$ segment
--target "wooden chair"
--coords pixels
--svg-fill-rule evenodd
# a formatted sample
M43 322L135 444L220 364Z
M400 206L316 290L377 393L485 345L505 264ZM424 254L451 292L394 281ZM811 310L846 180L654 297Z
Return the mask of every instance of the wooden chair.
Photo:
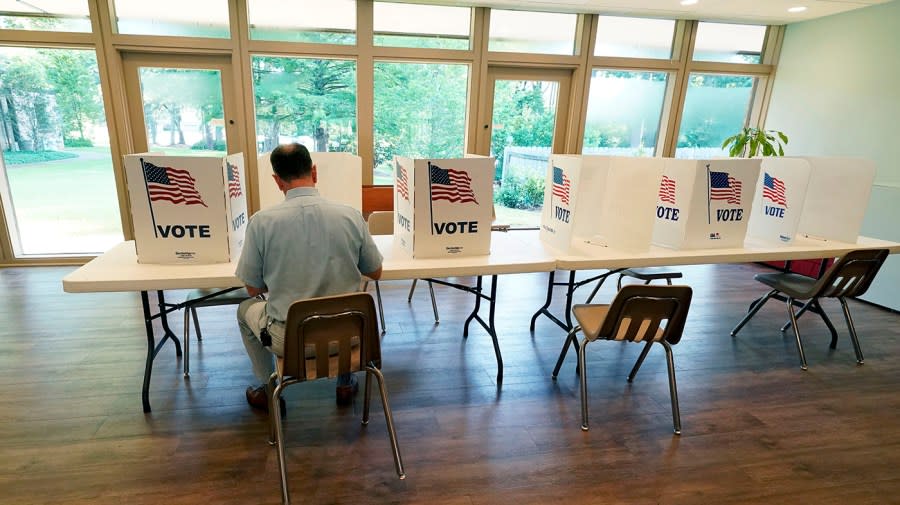
M283 357L277 359L276 372L272 374L267 385L271 405L277 405L286 386L317 379L335 378L339 375L366 370L362 424L368 424L371 389L370 377L374 376L377 380L393 454L396 472L401 480L405 477L383 376L380 370L381 360L377 318L373 299L367 292L309 299L294 302L289 309L285 326ZM282 420L277 409L270 409L270 444L277 445L283 504L290 503L287 478Z
M833 264L819 279L812 278L792 273L756 274L754 279L773 288L767 294L752 303L747 314L730 333L734 338L741 329L770 298L786 301L790 320L781 328L782 332L793 326L802 369L806 371L808 367L796 319L808 311L819 314L831 332L832 338L830 347L835 350L837 343L837 332L819 303L819 298L836 298L840 301L848 328L858 364L864 364L864 359L846 299L864 294L889 254L887 249L854 250ZM793 309L794 302L807 300L796 314Z
M671 346L680 342L692 296L692 290L689 286L629 285L619 291L611 304L580 304L572 307L578 325L568 334L553 374L555 380L570 345L574 342L577 332L582 331L585 337L577 348L580 375L582 430L589 430L586 355L587 344L596 340L628 341L646 344L628 377L628 382L632 382L654 342L661 344L666 354L674 429L675 434L680 435L681 429L674 365Z
M219 289L195 289L190 291L185 299L183 340L184 346L183 375L188 378L190 374L189 358L190 354L190 320L193 320L197 342L203 340L196 308L239 304L250 297L245 287L226 291Z
M375 235L388 235L393 234L394 211L374 211L369 216L367 221L370 234ZM374 281L376 292L376 296L381 324L382 334L386 333L386 329L379 281ZM428 284L434 316L435 324L439 324L439 315L432 283L429 279ZM408 302L410 304L418 279L414 279L408 295ZM363 290L367 289L369 281L366 281Z

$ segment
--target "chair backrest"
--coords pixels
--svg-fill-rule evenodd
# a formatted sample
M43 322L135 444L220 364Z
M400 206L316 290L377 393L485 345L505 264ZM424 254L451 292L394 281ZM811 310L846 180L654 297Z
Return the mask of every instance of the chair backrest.
M285 325L285 338L282 374L302 381L335 376L361 370L370 362L380 368L380 345L378 333L377 316L373 299L368 293L350 293L341 295L308 299L297 301L290 306Z
M388 235L393 234L394 212L392 211L374 211L369 216L367 221L370 234L375 235Z
M815 297L855 297L865 293L890 252L886 249L853 250L834 263L815 285L813 291Z
M692 288L687 286L649 285L627 285L620 290L611 304L596 339L640 341L653 341L663 322L665 322L662 338L671 344L677 344L681 338L692 296Z

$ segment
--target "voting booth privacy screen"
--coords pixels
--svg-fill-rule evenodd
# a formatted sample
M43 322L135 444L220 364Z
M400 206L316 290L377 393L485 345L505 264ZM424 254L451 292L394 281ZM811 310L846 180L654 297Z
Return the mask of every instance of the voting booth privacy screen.
M412 257L423 258L487 255L490 251L491 226L493 206L493 187L494 159L487 157L470 157L455 159L415 159L394 157L394 234L396 242Z
M761 159L723 159L699 160L665 159L665 167L660 183L652 243L659 246L678 249L725 248L743 246L760 168Z
M797 158L768 157L762 159L747 231L747 240L772 244L790 244L794 240L803 210L810 176L810 165L805 160Z
M312 161L317 170L317 181L316 186L321 196L331 201L348 205L362 212L362 163L360 157L349 153L321 152L310 152ZM270 160L271 151L259 155L257 162L258 183L259 187L260 209L265 209L284 201L284 195L278 188L272 177L273 172Z
M223 263L239 258L247 222L246 190L243 155L239 153L224 157L195 157L136 154L125 156L125 166L135 238L138 263L181 264Z
M663 158L616 157L610 159L610 166L601 200L602 204L597 218L591 219L592 225L590 239L591 244L630 251L646 251L650 246L654 225L654 209L657 202L658 189L665 163Z
M635 158L600 156L551 155L548 165L540 233L541 241L565 252L575 243L585 241L595 245L628 250L645 250L649 247L653 226L653 206L656 198L657 182L662 172L663 162L660 158Z
M802 157L810 166L809 186L797 232L811 238L856 243L869 201L876 172L876 164L870 160L846 158Z

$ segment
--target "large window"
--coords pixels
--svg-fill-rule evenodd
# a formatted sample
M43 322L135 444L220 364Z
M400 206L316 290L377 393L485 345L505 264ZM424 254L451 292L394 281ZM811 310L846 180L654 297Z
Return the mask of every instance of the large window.
M80 32L91 32L91 26L88 6L86 0L41 0L37 2L28 2L20 0L0 0L0 29L9 29Z
M765 40L766 30L765 26L699 22L697 32L693 59L697 61L706 61L736 63L760 63L762 48Z
M603 70L595 69L592 74L582 154L595 154L629 156L655 156L661 115L663 107L668 74L664 72L646 72Z
M177 0L115 0L116 21L119 33L126 34L180 36L225 38L230 37L228 0L193 0L189 1Z
M288 2L283 0L247 0L251 39L293 42L340 44L356 44L356 0L292 0Z
M0 197L3 201L10 236L16 256L100 253L123 240L119 210L103 104L100 93L98 68L94 51L0 47Z
M727 151L721 149L722 142L728 137L736 133L746 125L757 79L751 76L704 74L691 74L683 111L676 152L677 158L703 158L727 156Z
M460 157L464 155L465 124L469 66L464 64L416 63L399 63L375 62L374 103L374 184L392 184L392 161L394 156L441 158Z
M490 14L489 51L494 51L570 55L574 54L576 29L578 16L574 14L497 10L492 9Z
M375 2L374 7L374 45L423 48L470 49L471 8Z
M675 25L675 20L650 19L606 16L599 16L597 34L594 54L598 56L631 57L665 59L670 59Z
M305 145L312 151L357 152L356 119L356 62L348 60L255 56L252 60L253 84L257 131L257 149L260 153L269 151L279 144L297 142Z

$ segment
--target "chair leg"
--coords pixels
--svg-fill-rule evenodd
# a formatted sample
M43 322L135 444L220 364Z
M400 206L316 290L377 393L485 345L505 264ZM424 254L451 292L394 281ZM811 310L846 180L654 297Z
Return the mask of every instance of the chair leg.
M273 402L273 396L277 381L277 372L273 372L270 376L266 384L266 393L270 406L278 403ZM269 445L276 445L276 426L271 415L269 415L269 425L270 429L268 441ZM279 410L279 418L280 416L280 408Z
M677 436L681 434L681 426L679 404L677 394L677 387L676 383L674 362L671 345L663 339L660 343L663 345L666 354L668 375L669 379L669 385L673 416L674 432Z
M413 279L410 290L408 294L408 303L411 303L411 300L416 287L417 281L419 279Z
M838 298L841 303L846 321L848 326L858 365L864 364L864 357L862 353L855 327L852 319L847 301L843 296Z
M732 337L736 337L741 328L757 313L768 300L778 292L778 290L773 289L763 297L759 299L751 306L749 311L730 333Z
M434 316L435 320L435 324L439 324L440 321L433 288L433 284L429 279L428 284L430 293Z
M581 428L584 432L589 430L588 407L587 375L586 370L586 345L589 340L585 337L582 341L580 348L577 349L579 367L581 372L580 379L582 422Z
M366 292L368 289L369 281L363 281L363 284L361 290L362 292Z
M650 350L653 340L647 342L645 346L637 360L627 379L629 383L632 382L643 362Z
M796 318L798 319L812 306L814 306L815 298L813 298L806 302L800 309L796 314ZM781 332L784 332L791 327L792 323L789 319L780 329Z
M189 359L190 347L189 341L190 333L190 308L185 308L184 311L183 340L184 355L183 366L183 376L188 379L190 375Z
M617 284L617 291L620 291L622 288L622 282L624 275L620 273L618 277Z
M379 281L376 280L374 284L375 284L376 294L376 298L378 306L378 311L380 319L381 325L381 335L384 335L386 332L385 320L384 315Z
M580 326L576 326L575 328L568 333L562 349L561 350L558 360L552 374L552 379L556 380L560 369L564 360L566 356L570 345L576 345L576 353L577 351L577 344L575 338L576 333L581 329Z
M376 377L382 402L387 428L389 435L392 448L395 465L395 469L398 475L399 479L403 480L406 476L403 467L392 416L391 410L388 401L387 392L384 383L384 377L380 370L371 365L366 367L367 375L372 374Z
M191 307L190 310L194 324L197 342L202 340L202 336L199 323L196 307Z
M838 337L836 329L825 312L822 308L817 298L813 298L803 305L796 315L798 319L804 313L809 310L818 314L823 321L830 332L832 337L830 344L830 349L836 349ZM790 328L792 324L790 320L782 326L781 331L783 332Z
M370 400L371 390L370 376L371 374L367 372L365 377L364 392L363 416L362 421L362 425L367 425L369 421Z
M277 446L278 456L279 471L282 488L282 501L284 505L290 505L290 499L287 479L286 476L286 460L282 421L277 408L269 408L269 417L272 421L274 425L275 437L275 442ZM283 381L277 385L272 392L272 395L269 397L270 405L278 405L284 385ZM270 378L269 384L273 383L273 378Z
M797 347L801 362L801 370L807 370L808 368L797 323L796 315L793 310L793 298L789 297L787 299L787 308L796 338Z

